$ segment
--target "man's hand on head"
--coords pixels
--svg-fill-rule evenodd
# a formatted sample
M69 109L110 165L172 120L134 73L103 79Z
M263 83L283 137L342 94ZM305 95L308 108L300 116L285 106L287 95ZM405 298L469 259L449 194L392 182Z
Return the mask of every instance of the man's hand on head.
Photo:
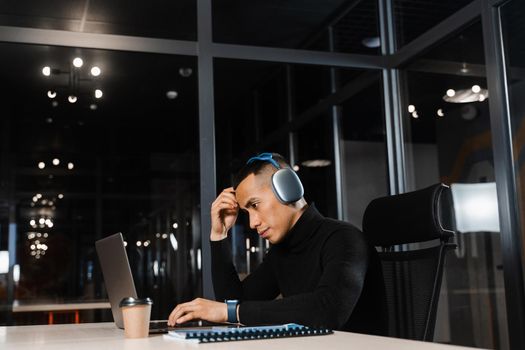
M214 241L221 240L227 237L227 233L235 223L239 210L239 206L236 200L234 189L231 187L223 190L211 205L211 227L210 240Z
M213 322L222 323L227 321L227 304L201 298L197 298L189 302L177 305L171 313L168 320L168 326L176 326L174 325L194 320L203 320Z

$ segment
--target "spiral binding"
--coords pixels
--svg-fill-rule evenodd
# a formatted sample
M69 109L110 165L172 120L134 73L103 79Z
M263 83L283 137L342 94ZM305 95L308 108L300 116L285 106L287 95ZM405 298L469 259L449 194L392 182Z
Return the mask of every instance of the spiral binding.
M288 329L267 329L257 330L249 329L243 330L242 328L229 330L222 332L190 332L186 333L186 340L198 340L199 343L209 343L233 341L267 339L292 337L313 336L334 334L332 330L325 328L315 328L303 326L298 326Z

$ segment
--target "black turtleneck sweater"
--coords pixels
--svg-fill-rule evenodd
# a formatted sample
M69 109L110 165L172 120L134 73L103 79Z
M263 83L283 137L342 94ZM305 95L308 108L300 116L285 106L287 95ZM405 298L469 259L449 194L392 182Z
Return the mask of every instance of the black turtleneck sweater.
M280 243L272 245L260 266L241 282L233 264L230 244L229 240L211 241L212 267L213 284L217 300L234 299L240 300L239 313L240 322L246 325L296 323L310 326L372 334L386 334L387 321L385 296L380 266L375 249L368 244L362 232L349 223L323 217L311 204ZM283 298L275 299L280 293Z

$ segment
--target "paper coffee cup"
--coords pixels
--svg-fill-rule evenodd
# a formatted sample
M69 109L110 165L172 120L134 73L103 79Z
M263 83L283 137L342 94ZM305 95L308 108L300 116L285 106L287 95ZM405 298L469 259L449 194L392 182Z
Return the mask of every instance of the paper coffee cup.
M132 297L122 299L119 305L121 309L123 318L125 338L144 338L148 336L149 332L149 325L152 301L150 298L140 299L136 299Z

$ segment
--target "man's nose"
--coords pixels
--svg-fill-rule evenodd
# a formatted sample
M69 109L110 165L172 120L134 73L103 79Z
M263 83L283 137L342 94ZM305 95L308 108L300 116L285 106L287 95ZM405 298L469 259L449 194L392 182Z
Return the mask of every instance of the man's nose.
M256 229L261 224L259 219L257 215L252 215L254 214L250 215L249 216L250 224L250 228L252 229Z

